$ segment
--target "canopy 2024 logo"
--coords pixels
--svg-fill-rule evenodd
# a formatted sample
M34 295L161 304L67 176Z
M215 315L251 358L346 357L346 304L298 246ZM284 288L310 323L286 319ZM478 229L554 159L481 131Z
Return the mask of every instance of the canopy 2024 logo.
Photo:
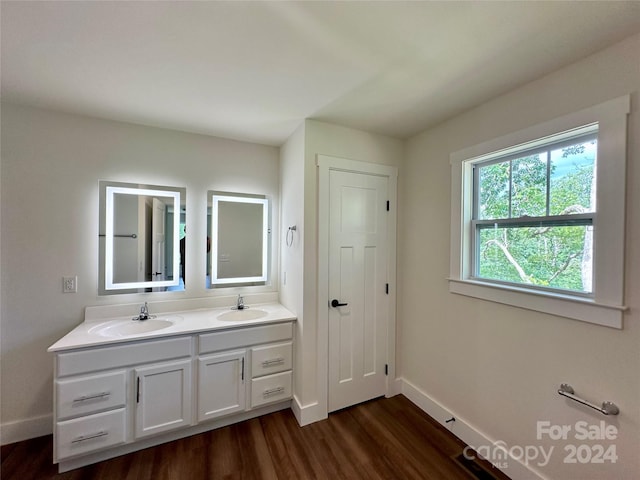
M618 458L615 444L607 443L617 439L618 431L614 425L608 425L603 420L597 424L590 424L585 421L579 421L572 425L565 425L553 424L549 421L538 421L536 427L536 439L565 443L562 448L564 456L563 462L568 464L607 463L616 463ZM509 459L517 460L526 465L533 464L540 467L547 466L556 450L556 445L547 446L541 445L517 445L509 446L506 442L499 440L490 445L476 447L469 445L463 451L464 457L469 460L474 460L477 456L490 462L496 467L503 469L507 468Z

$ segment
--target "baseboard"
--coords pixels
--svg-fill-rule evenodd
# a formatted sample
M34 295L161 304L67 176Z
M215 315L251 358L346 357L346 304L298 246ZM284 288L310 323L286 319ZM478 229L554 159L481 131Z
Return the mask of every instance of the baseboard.
M401 394L404 382L402 378L396 378L388 381L388 388L385 397L389 398Z
M324 419L328 418L328 412L322 410L318 402L303 406L294 394L293 398L291 408L298 423L301 427Z
M53 427L52 424L52 415L50 414L23 420L19 420L0 424L0 444L4 445L42 436L52 434Z
M328 418L328 412L317 402L303 406L297 397L294 394L291 408L297 421L300 426L304 426ZM388 381L385 397L389 398L402 393L403 385L403 379L397 377L396 379Z
M493 440L465 421L461 416L445 407L414 385L404 379L400 379L402 386L402 394L406 397L413 403L467 444L471 446L498 446L501 444ZM506 460L506 466L498 466L502 472L513 480L546 480L540 474L532 470L526 465L522 463L517 459L511 457ZM445 423L450 417L455 417L455 422Z

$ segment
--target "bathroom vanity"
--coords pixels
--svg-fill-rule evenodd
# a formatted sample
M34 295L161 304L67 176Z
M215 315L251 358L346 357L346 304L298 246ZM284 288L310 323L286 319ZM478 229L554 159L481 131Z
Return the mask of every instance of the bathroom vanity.
M292 394L293 330L294 315L276 302L240 310L221 308L205 308L161 314L142 321L134 321L131 316L85 321L49 348L54 355L54 463L58 463L61 472L289 407Z

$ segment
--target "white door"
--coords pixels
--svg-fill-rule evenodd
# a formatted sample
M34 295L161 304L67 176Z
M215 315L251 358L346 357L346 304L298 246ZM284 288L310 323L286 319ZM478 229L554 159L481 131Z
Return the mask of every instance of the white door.
M214 418L245 410L246 403L245 396L246 391L245 382L245 350L201 357L198 361L198 421Z
M368 174L329 170L329 272L328 282L329 304L328 329L329 333L328 398L328 410L333 411L386 394L385 366L387 362L387 350L389 303L388 290L388 177Z
M189 425L191 424L191 360L183 360L135 369L136 386L135 438L139 438Z
M153 200L152 231L153 238L152 245L152 281L161 281L165 280L165 261L166 239L166 205L154 196ZM163 291L166 289L162 288L157 291Z

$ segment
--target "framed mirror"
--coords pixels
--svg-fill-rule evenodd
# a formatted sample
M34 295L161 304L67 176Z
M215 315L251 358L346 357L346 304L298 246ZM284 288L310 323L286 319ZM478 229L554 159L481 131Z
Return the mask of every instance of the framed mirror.
M186 214L185 210L186 188L121 183L100 181L100 219L99 242L100 246L99 281L99 294L104 295L121 293L137 293L155 291L184 290L186 230Z
M269 200L264 196L208 191L209 210L207 248L209 253L207 264L207 288L215 288L267 284L269 272L269 235L270 231Z

